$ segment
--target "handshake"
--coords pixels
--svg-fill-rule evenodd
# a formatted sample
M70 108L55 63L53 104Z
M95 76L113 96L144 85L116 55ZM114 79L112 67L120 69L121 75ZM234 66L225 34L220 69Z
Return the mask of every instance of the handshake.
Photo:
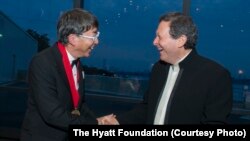
M117 119L116 120L116 115L112 114L108 115L106 115L98 118L97 117L98 125L119 125L119 123Z

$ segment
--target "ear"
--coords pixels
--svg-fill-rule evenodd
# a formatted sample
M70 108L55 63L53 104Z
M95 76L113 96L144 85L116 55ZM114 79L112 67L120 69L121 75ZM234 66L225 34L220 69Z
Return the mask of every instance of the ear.
M178 47L184 47L185 43L187 42L187 38L186 35L181 35L178 39L177 44L178 42Z
M76 35L75 34L71 34L68 36L68 40L69 44L74 45L72 46L76 46L76 44L78 39Z

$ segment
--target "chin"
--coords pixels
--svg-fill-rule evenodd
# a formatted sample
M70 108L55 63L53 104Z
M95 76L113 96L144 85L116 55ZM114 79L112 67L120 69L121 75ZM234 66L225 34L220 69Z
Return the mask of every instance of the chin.
M160 56L160 60L164 61L165 60L164 57Z
M89 57L91 55L88 53L84 54L83 53L82 57Z
M165 62L168 63L167 59L162 57L160 57L160 60Z

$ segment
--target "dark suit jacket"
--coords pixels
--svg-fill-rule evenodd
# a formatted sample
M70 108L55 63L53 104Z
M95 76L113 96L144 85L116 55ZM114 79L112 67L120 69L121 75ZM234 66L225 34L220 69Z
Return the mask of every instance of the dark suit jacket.
M221 66L213 61L200 56L197 53L194 49L183 61L179 63L180 71L175 84L168 103L165 119L165 124L205 124L222 123L226 123L232 108L232 85L230 73L225 69ZM162 94L167 78L170 64L159 61L154 66L151 73L151 77L149 82L149 86L148 90L145 95L144 102L131 111L123 115L117 117L121 124L141 124L145 123L149 124L153 124L154 119L159 100Z
M67 140L67 129L69 124L97 124L96 117L89 109L84 103L84 80L81 72L79 88L80 102L78 106L81 112L81 117L72 116L71 112L73 108L73 104L68 80L64 68L61 55L55 44L53 47L49 48L34 56L31 62L29 69L29 74L28 78L29 82L29 92L28 107L24 119L21 132L21 141L61 141ZM82 73L82 66L80 69Z

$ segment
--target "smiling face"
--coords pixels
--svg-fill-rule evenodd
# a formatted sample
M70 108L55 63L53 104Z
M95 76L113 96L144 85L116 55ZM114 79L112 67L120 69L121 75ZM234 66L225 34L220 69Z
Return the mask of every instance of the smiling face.
M78 43L76 47L76 51L78 52L79 57L89 57L91 52L94 48L99 42L98 38L88 38L80 36L78 36ZM94 28L82 34L83 35L89 37L94 37L96 36L98 31L96 30L98 29Z
M160 60L171 64L175 64L183 55L184 50L185 52L184 46L183 46L186 41L185 38L186 40L185 36L182 36L176 39L172 38L173 37L169 34L170 28L170 22L163 21L161 22L160 22L156 31L156 36L153 42L153 43L157 48L160 54Z
M94 15L87 11L82 9L76 8L75 8L64 13L60 18L57 24L57 27L58 41L62 43L66 48L66 49L74 58L89 57L92 49L99 43L98 36L99 36L98 27L99 24L97 19Z
M91 28L91 29L86 32L85 31L82 35L84 36L73 34L69 35L68 39L69 43L66 47L70 54L76 58L87 57L89 57L91 52L94 48L99 42L98 38L92 38L90 37L95 37L97 34L98 33L97 28Z

